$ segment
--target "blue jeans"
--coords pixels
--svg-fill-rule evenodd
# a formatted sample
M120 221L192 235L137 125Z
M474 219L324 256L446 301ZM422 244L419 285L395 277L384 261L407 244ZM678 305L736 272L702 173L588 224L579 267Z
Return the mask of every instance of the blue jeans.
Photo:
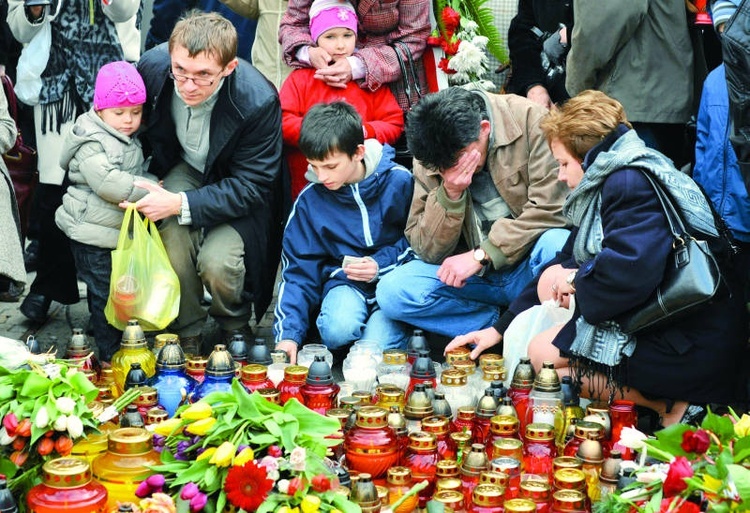
M405 348L410 333L407 327L398 322L386 317L377 305L368 305L364 297L356 288L342 284L331 289L324 297L316 323L323 343L330 349L342 349L352 342L362 339L378 341L383 350L394 348Z
M446 285L437 276L438 265L426 263L420 260L413 260L393 270L379 281L376 294L378 303L386 316L443 336L454 337L471 331L491 327L498 319L500 314L499 307L509 305L556 254L562 248L570 233L567 229L549 229L541 235L526 258L510 269L485 273L484 276L471 276L463 287L459 288Z
M109 296L111 269L111 249L101 248L70 240L70 246L76 265L78 276L87 286L89 301L89 306L95 343L99 350L99 359L106 362L110 361L114 353L119 349L122 333L107 322L104 311Z

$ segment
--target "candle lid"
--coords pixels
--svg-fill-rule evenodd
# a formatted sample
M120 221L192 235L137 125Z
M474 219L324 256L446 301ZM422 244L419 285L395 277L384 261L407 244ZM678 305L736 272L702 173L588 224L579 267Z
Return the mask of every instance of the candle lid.
M534 501L527 499L518 498L509 500L504 503L504 508L505 513L531 513L536 511L537 509L536 503Z
M241 380L251 382L259 382L264 381L267 377L267 366L260 364L249 364L241 367Z
M555 435L554 430L554 426L544 423L533 423L526 426L526 436L527 440L544 441L554 440Z
M490 431L494 434L502 436L511 436L518 433L520 422L518 418L507 415L496 415L490 419Z
M74 488L83 486L90 482L92 478L90 466L87 460L81 458L69 457L65 457L55 459L45 462L42 468L42 478L45 485L54 488Z
M444 370L441 375L441 384L448 387L461 386L465 386L467 383L467 375L465 371L460 369L454 368Z
M475 505L483 507L498 507L502 506L504 499L504 488L500 486L491 484L478 484L474 489L472 495L473 501Z
M403 350L397 349L388 349L383 352L383 363L391 365L401 365L407 363L407 352Z
M383 408L376 406L363 406L356 412L356 426L367 429L378 429L388 426L388 411Z

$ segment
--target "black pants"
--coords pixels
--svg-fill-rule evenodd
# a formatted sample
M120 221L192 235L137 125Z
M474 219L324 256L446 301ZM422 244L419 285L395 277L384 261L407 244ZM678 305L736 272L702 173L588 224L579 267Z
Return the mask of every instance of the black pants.
M37 215L39 222L39 252L37 274L35 279L30 288L31 293L42 295L64 304L73 304L79 302L79 296L74 259L70 249L69 240L57 226L55 222L55 212L62 203L62 198L64 191L62 186L46 184L38 184L36 192L38 196Z

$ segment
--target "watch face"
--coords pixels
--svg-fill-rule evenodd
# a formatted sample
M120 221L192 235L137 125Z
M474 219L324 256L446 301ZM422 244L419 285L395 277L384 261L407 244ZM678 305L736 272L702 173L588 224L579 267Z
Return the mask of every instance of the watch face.
M485 258L485 254L484 250L480 249L475 249L473 255L474 259L478 262L480 262Z

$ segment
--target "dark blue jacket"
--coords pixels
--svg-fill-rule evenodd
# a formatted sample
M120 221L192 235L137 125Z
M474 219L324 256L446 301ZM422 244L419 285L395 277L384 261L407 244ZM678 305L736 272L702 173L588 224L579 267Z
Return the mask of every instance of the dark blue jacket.
M364 180L333 191L318 183L309 184L299 195L293 207L284 233L282 255L282 273L275 313L274 332L276 341L288 339L301 343L305 340L311 313L319 307L325 294L336 285L349 285L357 288L366 300L374 302L377 279L369 283L348 280L342 268L343 256L371 257L378 263L380 277L409 258L411 253L404 231L409 212L413 190L413 177L407 170L393 162L395 151L389 146L382 146L374 140L368 140L365 161L367 172ZM382 155L378 154L378 148L382 148Z
M695 161L693 177L703 188L719 214L723 217L735 238L740 241L750 242L750 198L740 173L735 152L729 140L731 131L729 123L729 103L724 64L711 71L705 81L697 121L697 133Z
M211 117L209 148L201 187L186 192L193 225L207 230L227 222L241 235L245 245L246 289L251 292L256 319L261 318L270 303L279 259L281 237L288 194L283 185L282 160L281 109L276 89L252 65L240 59L239 64L226 79L219 92ZM161 179L180 161L181 148L171 113L171 101L174 90L173 80L169 79L170 57L165 43L143 54L137 67L145 82L147 94L144 116L146 120L141 136L145 155L151 157L149 171Z

